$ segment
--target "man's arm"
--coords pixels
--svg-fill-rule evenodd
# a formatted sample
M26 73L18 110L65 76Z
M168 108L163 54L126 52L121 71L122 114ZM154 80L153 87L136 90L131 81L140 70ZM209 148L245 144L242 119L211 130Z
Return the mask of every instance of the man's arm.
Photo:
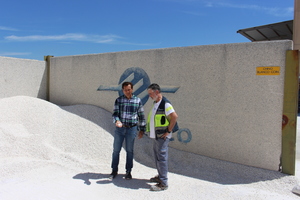
M171 132L173 129L177 121L178 116L176 112L175 111L171 113L167 116L169 120L169 126L167 128L169 132ZM170 133L167 132L166 133L162 135L162 138L166 139L167 137Z
M120 119L119 118L119 114L120 112L119 107L119 103L117 99L116 99L114 104L113 115L112 113L113 123L117 124L116 125L117 127L119 123L121 123Z

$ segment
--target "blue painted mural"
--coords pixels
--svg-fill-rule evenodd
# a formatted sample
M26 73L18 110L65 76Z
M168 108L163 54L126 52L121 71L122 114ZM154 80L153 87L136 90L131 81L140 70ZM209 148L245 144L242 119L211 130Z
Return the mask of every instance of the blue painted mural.
M134 86L134 90L133 94L139 97L142 101L143 105L145 105L148 100L149 96L147 92L147 87L151 84L150 81L150 80L147 74L143 69L136 67L131 67L133 68L128 68L121 76L119 81L119 85L122 85L123 82L131 82ZM119 94L120 96L124 94L123 93L122 90L119 90Z

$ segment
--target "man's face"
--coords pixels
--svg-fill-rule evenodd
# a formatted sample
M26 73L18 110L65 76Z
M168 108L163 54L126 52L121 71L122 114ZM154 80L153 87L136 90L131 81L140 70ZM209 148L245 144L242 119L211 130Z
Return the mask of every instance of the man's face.
M125 85L123 89L122 89L125 96L129 99L132 97L133 89L132 90L131 85L127 85L126 87Z
M148 89L148 93L151 98L155 101L158 99L158 94L157 96L158 91L153 91L152 89Z

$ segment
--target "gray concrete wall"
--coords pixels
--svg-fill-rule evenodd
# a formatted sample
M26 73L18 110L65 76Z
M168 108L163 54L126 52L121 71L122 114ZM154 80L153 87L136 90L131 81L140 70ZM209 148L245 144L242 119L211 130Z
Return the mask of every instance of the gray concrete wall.
M22 95L23 96L28 96L35 97L43 99L46 99L46 94L47 90L46 86L47 82L47 74L45 65L44 61L31 60L6 57L0 57L0 68L1 72L0 77L0 98L2 98Z
M274 41L270 42L211 45L134 51L51 58L50 85L50 101L59 105L84 104L90 104L99 106L112 112L114 100L120 95L120 84L125 80L131 81L135 84L134 89L145 104L147 114L152 103L146 94L146 88L150 83L157 82L162 88L165 96L172 102L179 117L180 130L174 134L170 146L182 150L215 158L257 167L274 170L278 170L281 150L281 130L284 84L285 56L286 50L292 50L292 41ZM280 66L280 75L256 76L256 67Z

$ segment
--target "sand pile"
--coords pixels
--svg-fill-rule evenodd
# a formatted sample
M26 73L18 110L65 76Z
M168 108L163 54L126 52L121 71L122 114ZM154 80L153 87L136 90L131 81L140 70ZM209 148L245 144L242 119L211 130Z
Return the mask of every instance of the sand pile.
M169 182L170 186L167 191L155 193L149 191L150 184L147 179L157 174L152 162L151 139L147 138L136 140L135 151L135 159L133 171L133 179L129 181L123 179L125 158L125 153L123 149L121 155L119 176L111 182L107 178L111 171L110 167L112 148L114 125L112 124L111 113L101 108L90 105L77 105L61 107L40 99L22 96L0 99L0 200L29 200L66 199L70 200L89 199L212 199L300 199L290 191L297 183L297 176L288 176L278 172L260 169L222 161L209 158L202 156L180 151L170 148L170 167Z

